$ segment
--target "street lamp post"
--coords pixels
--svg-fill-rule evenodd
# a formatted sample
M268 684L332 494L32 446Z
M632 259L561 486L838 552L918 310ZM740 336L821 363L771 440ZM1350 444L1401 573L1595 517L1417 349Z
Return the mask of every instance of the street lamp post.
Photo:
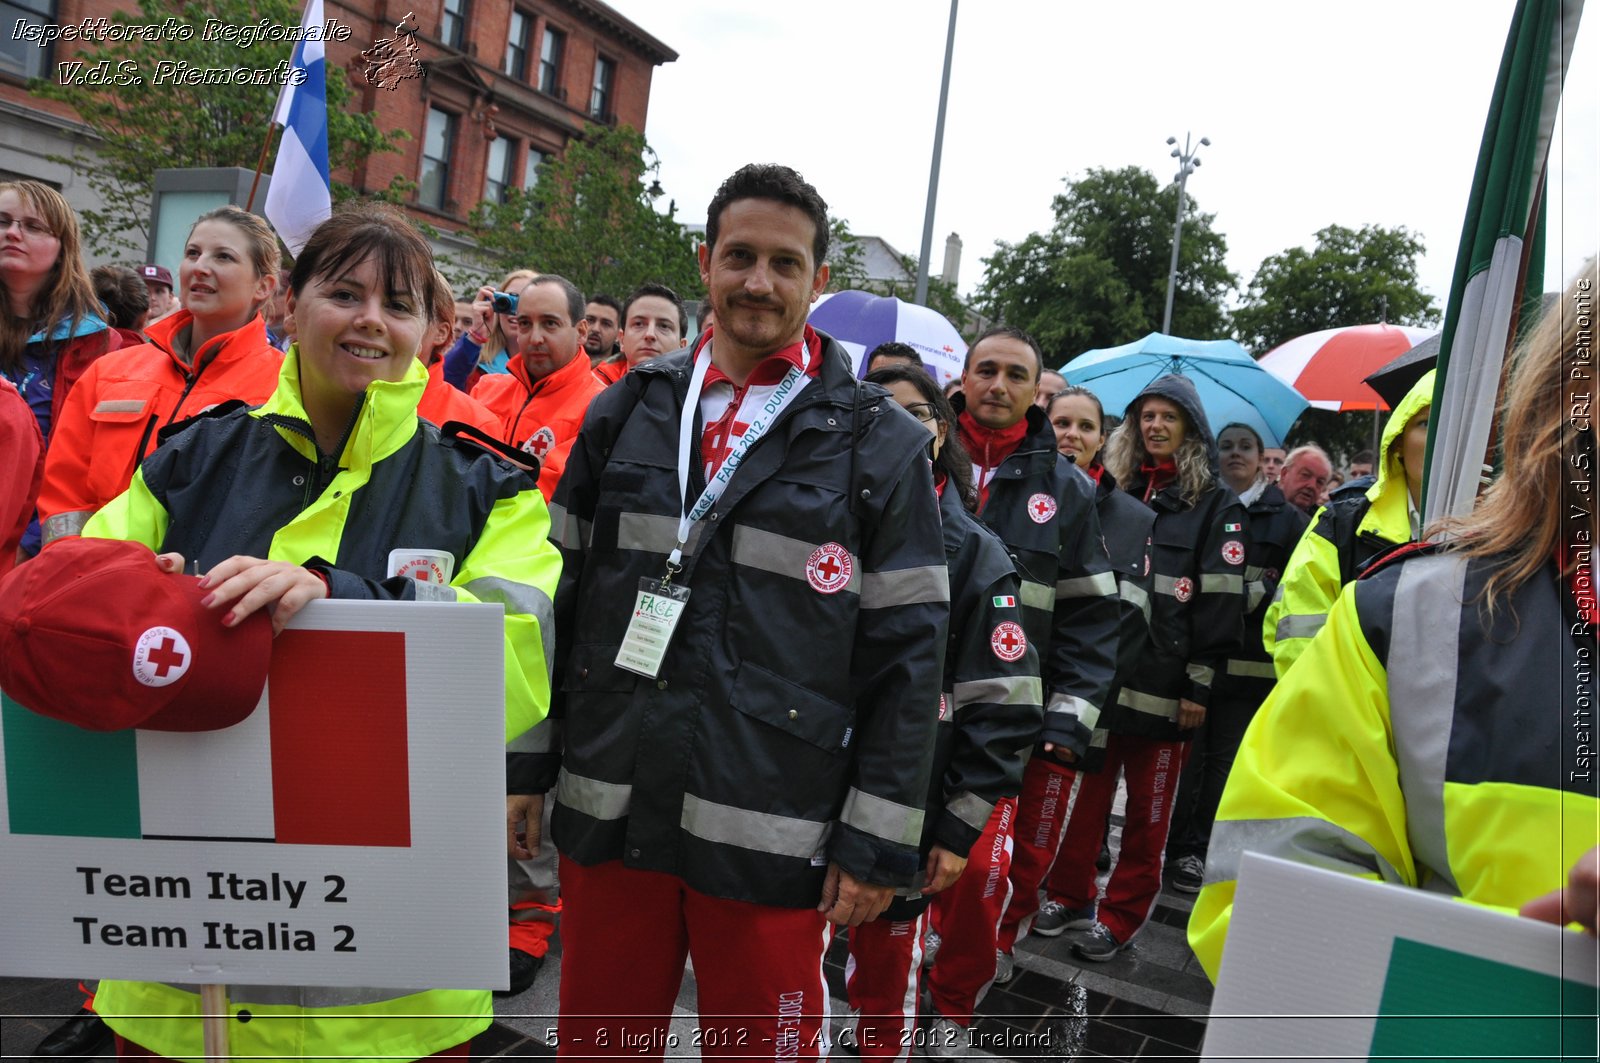
M1162 328L1163 334L1171 335L1171 323L1178 265L1185 199L1186 180L1188 175L1202 164L1198 156L1198 146L1211 146L1208 137L1201 137L1198 145L1191 150L1190 134L1186 133L1184 146L1181 151L1174 146L1170 154L1180 160L1180 169L1175 178L1178 187L1177 204L1170 266ZM1176 138L1168 136L1166 143L1170 146L1176 145Z
M920 305L927 305L931 245L941 159L943 138L956 26L958 0L951 0L950 12L933 151L914 302Z

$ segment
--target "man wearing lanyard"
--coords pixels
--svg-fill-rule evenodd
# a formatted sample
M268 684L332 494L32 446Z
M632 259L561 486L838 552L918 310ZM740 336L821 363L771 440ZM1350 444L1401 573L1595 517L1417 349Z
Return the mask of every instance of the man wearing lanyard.
M843 349L805 324L809 305L826 286L827 206L801 176L783 165L748 165L727 180L711 202L700 264L717 320L694 348L640 365L593 402L552 503L552 533L566 562L557 599L558 717L530 749L510 756L511 788L529 795L518 829L536 846L540 796L560 772L552 823L565 897L559 1053L662 1057L686 956L692 958L702 1019L695 1047L704 1055L811 1059L827 1053L827 989L821 964L830 924L854 926L876 917L914 876L934 739L949 597L925 431L877 387L856 382Z

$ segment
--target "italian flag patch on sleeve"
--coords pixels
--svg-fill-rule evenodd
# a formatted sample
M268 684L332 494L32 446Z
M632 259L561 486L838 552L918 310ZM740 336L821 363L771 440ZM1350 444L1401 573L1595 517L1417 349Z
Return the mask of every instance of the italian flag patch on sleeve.
M1004 596L995 596L993 599L993 606L1001 608L1011 608L1016 606L1018 600L1013 596L1006 595Z

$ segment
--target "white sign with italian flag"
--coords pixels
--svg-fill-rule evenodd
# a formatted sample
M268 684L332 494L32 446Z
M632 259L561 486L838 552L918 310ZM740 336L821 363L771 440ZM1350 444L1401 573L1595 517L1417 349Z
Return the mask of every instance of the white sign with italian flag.
M32 713L0 692L0 907L0 975L274 985L497 988L507 985L504 812L503 614L499 605L321 601L306 606L275 641L268 682L255 712L234 727L212 732L88 731Z

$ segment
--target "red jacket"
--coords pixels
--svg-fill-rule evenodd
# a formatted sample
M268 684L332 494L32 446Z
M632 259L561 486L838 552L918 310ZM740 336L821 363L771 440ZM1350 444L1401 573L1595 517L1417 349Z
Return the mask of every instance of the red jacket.
M590 402L607 386L595 376L582 350L564 366L536 381L529 376L523 354L518 354L509 361L507 374L486 374L473 389L472 395L501 419L501 438L540 459L539 487L547 501L551 498Z
M619 358L615 360L607 360L593 367L592 372L604 386L608 386L624 376L630 367L625 358Z
M194 354L193 370L173 352L173 338L193 321L189 311L180 310L149 327L150 342L101 357L84 372L55 422L38 504L45 542L78 532L96 510L125 490L138 463L156 448L159 430L222 402L237 399L255 405L264 402L276 387L282 355L270 345L262 318L258 315L240 329L216 337Z
M416 412L423 420L442 428L447 422L458 421L477 427L497 439L501 437L503 427L499 416L472 397L449 384L443 378L443 360L428 366L429 380Z
M44 460L44 444L36 418L15 387L6 379L0 377L0 454L6 457L0 461L0 577L13 567L21 539L30 522L43 474Z

